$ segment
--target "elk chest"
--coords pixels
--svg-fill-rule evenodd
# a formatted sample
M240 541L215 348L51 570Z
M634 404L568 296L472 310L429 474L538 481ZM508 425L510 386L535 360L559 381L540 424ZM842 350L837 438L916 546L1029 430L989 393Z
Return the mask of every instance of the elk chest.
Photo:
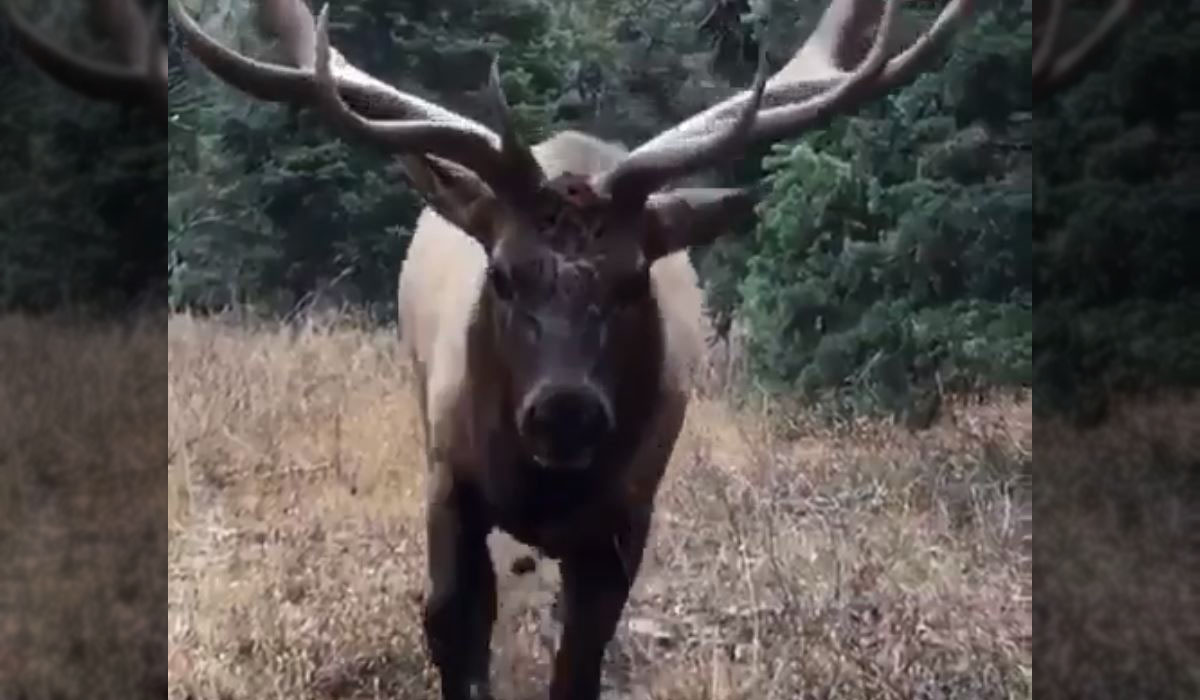
M504 465L495 465L482 489L483 503L493 523L522 543L538 549L545 555L556 558L572 548L606 541L622 516L623 504L619 496L621 478L600 465L577 471L547 469L527 459L516 459Z

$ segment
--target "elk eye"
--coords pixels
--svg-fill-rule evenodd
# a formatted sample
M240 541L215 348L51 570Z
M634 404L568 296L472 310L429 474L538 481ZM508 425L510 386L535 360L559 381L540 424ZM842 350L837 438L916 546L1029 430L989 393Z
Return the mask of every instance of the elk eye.
M512 282L508 274L498 266L494 265L489 268L488 276L494 292L498 298L504 301L508 301L512 299L513 295L513 287Z

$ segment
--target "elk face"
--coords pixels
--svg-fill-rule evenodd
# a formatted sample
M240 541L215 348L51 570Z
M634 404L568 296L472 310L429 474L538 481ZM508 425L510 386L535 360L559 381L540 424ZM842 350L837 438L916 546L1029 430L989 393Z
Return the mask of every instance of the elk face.
M522 238L504 238L493 251L488 271L486 317L499 365L503 368L513 400L514 422L529 454L544 467L580 468L588 465L595 449L617 428L613 392L618 382L622 356L631 345L644 345L650 293L648 269L637 256L629 255L623 260L567 255L549 246L525 244ZM624 253L637 250L624 246Z
M531 188L529 193L498 196L471 172L432 158L412 158L405 163L426 200L443 216L477 240L488 253L489 263L480 314L491 340L489 348L511 400L512 420L530 457L543 468L585 469L622 422L617 389L638 381L639 368L654 359L656 344L661 343L658 311L653 297L650 267L659 257L714 238L730 227L732 217L749 213L750 197L740 190L685 190L653 196L637 206L619 203L597 192L585 177L567 174Z

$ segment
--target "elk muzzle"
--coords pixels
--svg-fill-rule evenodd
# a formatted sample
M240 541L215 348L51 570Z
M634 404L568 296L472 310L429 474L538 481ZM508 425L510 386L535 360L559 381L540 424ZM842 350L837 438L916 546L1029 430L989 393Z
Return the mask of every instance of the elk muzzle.
M532 392L525 402L519 417L519 430L534 460L543 467L561 469L582 469L589 465L596 449L615 429L615 421L610 403L599 390L587 383L573 384L544 384Z

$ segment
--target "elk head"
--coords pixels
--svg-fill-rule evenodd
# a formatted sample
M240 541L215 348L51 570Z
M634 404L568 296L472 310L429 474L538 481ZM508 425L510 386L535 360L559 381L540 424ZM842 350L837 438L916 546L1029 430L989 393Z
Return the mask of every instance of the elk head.
M43 71L71 90L93 99L135 106L150 106L165 115L167 107L167 49L158 32L159 9L147 13L140 6L138 0L90 0L90 18L96 29L113 42L120 61L116 63L100 61L71 52L44 36L13 7L15 0L0 0L0 9L13 35L15 46Z
M635 356L654 351L659 330L650 266L663 256L711 241L752 208L750 193L740 189L665 188L680 177L716 165L747 148L797 136L909 80L949 36L954 25L969 9L970 0L951 0L926 32L898 51L892 36L898 0L833 0L810 37L790 61L769 79L762 59L754 87L705 110L635 149L614 167L599 173L565 173L549 178L513 128L493 63L492 88L500 115L500 133L377 80L350 64L329 42L327 5L316 19L300 0L261 0L260 20L279 38L290 65L264 63L232 51L206 34L175 0L169 0L181 34L193 54L223 81L258 98L310 106L341 130L400 157L412 182L434 211L478 241L490 259L480 306L513 394L514 422L538 461L561 466L581 466L606 434L619 428L618 389L658 378L632 378Z

